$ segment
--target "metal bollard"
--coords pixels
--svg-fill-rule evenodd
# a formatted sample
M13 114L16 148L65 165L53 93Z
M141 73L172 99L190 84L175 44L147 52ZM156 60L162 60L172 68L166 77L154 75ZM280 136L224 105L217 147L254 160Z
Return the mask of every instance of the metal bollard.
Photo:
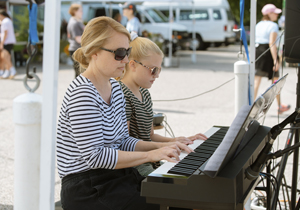
M243 105L247 105L249 104L248 95L248 78L250 69L250 65L246 61L242 60L240 60L234 63L235 83L235 115L237 114L240 109Z
M39 210L39 192L40 170L40 151L41 129L41 118L42 96L34 93L27 93L16 97L13 101L13 118L15 126L15 137L14 146L15 150L14 173L14 210Z

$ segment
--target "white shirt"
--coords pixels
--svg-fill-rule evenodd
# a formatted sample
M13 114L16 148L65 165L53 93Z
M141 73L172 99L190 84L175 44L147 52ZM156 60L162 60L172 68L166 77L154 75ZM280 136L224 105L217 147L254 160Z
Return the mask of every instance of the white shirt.
M137 33L140 37L141 33L140 28L140 22L138 18L136 17L133 18L127 22L126 27L126 28L129 32L130 34L133 31Z
M269 44L269 41L270 35L272 32L276 32L278 36L279 29L278 26L275 22L269 21L259 21L261 22L257 23L255 31L255 43L264 44Z
M4 38L4 32L7 31L7 35L5 40L4 41L4 45L11 44L15 44L16 42L15 34L14 31L13 24L11 20L11 19L6 17L6 18L3 19L1 25L1 42Z

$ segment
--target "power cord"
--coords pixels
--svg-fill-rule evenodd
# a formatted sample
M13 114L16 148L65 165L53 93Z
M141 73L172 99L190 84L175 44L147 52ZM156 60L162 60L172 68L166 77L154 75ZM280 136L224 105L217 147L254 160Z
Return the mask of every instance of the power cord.
M185 98L178 99L162 100L151 100L154 102L168 102L175 101L186 100L198 97L199 96L200 96L213 91L221 87L235 79L236 78L233 78L229 80L222 84L217 87L202 93L198 94L197 95Z

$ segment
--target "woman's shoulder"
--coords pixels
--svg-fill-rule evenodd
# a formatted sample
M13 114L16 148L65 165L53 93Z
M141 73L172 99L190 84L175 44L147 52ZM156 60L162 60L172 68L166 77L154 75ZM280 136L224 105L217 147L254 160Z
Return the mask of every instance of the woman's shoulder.
M120 80L118 82L120 85L125 96L131 96L129 95L133 94L131 90Z
M69 86L69 90L74 93L79 92L86 92L86 91L91 93L94 94L97 92L91 81L85 77L81 75L79 75L73 80Z

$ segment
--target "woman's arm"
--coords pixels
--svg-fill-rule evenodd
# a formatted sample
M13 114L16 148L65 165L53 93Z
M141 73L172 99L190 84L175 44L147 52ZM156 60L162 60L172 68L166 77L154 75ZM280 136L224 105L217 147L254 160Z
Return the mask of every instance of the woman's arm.
M0 49L3 49L4 43L5 39L6 41L7 34L7 30L3 31L5 32L1 32L5 35L3 35L3 40L1 40L0 47Z
M279 61L277 57L277 47L275 41L276 43L277 36L277 32L271 32L270 35L270 42L269 40L270 51L273 59L274 65L273 71L274 69L274 71L278 71L279 67Z

